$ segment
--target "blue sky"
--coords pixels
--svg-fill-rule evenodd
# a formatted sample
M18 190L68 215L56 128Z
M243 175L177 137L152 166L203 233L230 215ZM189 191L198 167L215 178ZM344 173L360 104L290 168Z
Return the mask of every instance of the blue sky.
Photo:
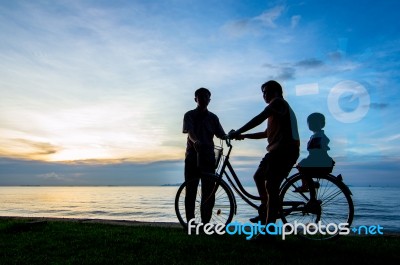
M307 128L306 119L311 112L322 112L326 117L325 132L330 139L331 155L337 162L335 172L344 174L346 182L356 185L398 185L400 126L396 120L400 105L399 86L400 31L396 12L400 6L398 1L321 1L174 1L0 1L0 143L0 185L154 185L180 182L182 178L185 137L181 132L183 113L195 107L193 92L199 87L208 87L213 94L209 109L218 115L226 131L240 127L265 107L259 85L270 79L275 79L283 85L287 99L297 115L302 143L302 157L307 155L306 144L311 133ZM266 141L236 141L232 158L244 183L252 184L251 176L265 152ZM256 130L265 130L265 123Z

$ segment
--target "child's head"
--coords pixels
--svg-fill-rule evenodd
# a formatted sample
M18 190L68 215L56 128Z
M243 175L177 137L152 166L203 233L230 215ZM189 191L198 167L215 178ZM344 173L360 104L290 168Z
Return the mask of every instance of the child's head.
M325 125L325 118L323 114L319 113L313 113L308 116L307 121L308 125L310 130L314 132L320 131Z

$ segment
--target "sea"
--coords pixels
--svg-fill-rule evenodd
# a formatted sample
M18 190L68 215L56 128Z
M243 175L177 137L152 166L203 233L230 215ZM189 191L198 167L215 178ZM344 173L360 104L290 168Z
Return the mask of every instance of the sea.
M174 198L179 186L105 186L83 187L57 187L29 186L7 187L2 186L0 190L0 216L41 217L71 218L94 219L127 220L149 222L167 222L178 223L174 208ZM355 207L355 214L352 227L379 225L383 228L383 233L400 233L400 187L350 187L353 194L353 199ZM237 195L238 209L233 221L244 222L257 214L254 209L248 206ZM250 193L256 194L255 187L246 187Z

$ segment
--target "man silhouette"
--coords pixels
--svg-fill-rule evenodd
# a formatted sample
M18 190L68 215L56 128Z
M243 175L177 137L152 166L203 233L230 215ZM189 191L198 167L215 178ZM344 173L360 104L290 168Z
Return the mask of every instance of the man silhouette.
M195 101L197 104L197 108L188 112L184 115L183 126L183 133L188 133L185 157L185 181L194 180L189 183L186 188L185 206L186 210L186 217L188 222L195 217L194 210L198 184L202 172L211 173L215 173L215 163L214 144L213 139L214 135L221 139L226 135L216 115L208 110L208 105L210 101L211 93L207 88L200 88L195 91ZM202 180L202 194L201 215L202 223L207 223L210 221L215 201L215 194L212 194L214 183L208 183Z
M289 173L299 156L299 148L300 144L296 116L288 103L284 100L282 88L278 82L272 80L263 84L261 88L265 102L268 104L264 110L239 129L230 133L228 137L240 140L247 139L257 139L268 138L267 154L261 161L259 166L254 175L254 179L259 194L261 198L261 204L259 210L259 216L249 219L253 222L270 223L275 223L278 214L279 206L279 188L282 181ZM248 134L241 134L259 125L268 118L267 130L261 132Z

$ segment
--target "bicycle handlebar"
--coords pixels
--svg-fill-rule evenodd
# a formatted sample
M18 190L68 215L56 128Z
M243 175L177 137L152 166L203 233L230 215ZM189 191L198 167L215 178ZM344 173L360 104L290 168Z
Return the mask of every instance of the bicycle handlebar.
M233 146L231 144L231 140L228 136L224 139L228 147L229 147Z
M232 139L233 139L235 138L231 138L230 137L231 132L234 132L233 128L228 134L226 134L223 140L225 140L226 143L228 147L232 147L231 142Z

